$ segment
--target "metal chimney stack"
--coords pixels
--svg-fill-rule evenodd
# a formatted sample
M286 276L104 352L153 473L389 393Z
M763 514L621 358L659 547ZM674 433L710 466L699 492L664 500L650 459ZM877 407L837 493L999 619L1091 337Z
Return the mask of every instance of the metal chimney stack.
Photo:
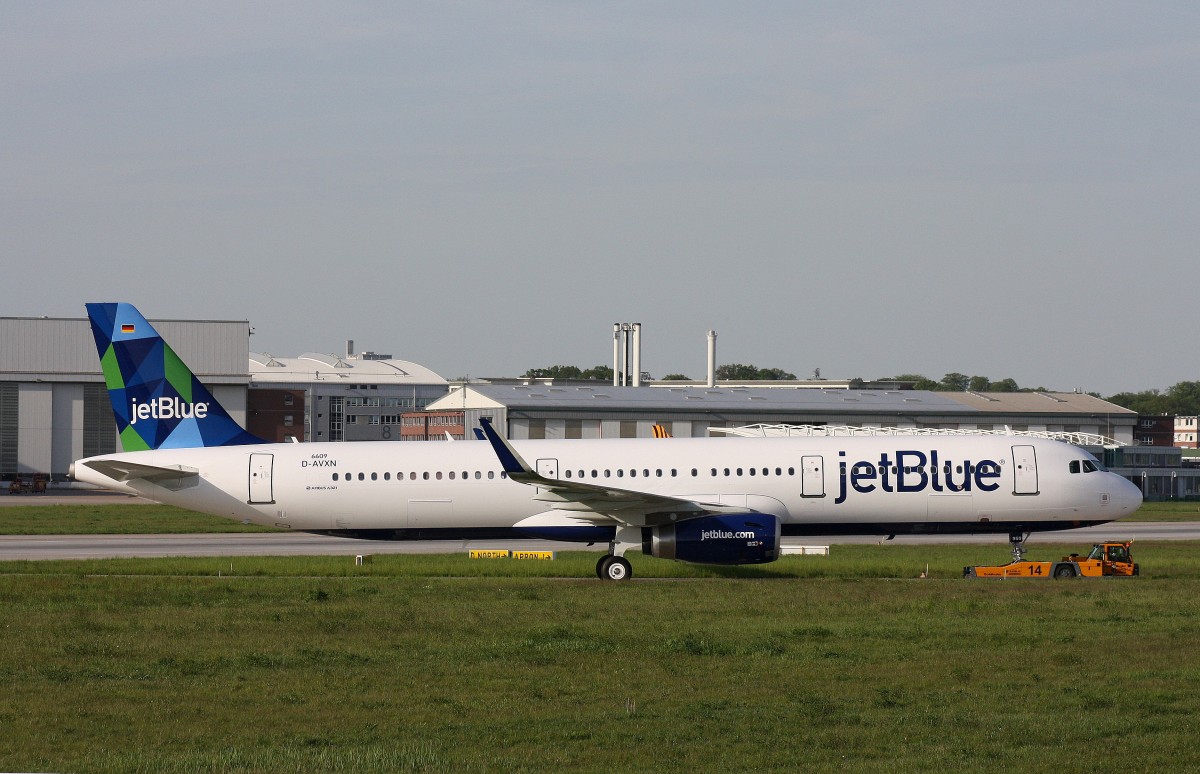
M716 341L717 335L714 330L710 330L707 335L708 341L707 349L708 353L707 378L707 387L712 388L716 386Z
M614 334L613 357L614 386L640 386L641 357L640 346L641 323L614 323L613 328Z

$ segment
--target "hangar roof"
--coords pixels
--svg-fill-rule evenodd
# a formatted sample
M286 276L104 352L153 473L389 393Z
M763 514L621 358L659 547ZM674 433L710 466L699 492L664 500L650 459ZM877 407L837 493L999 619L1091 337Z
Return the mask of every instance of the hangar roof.
M769 411L773 412L939 414L985 413L1060 414L1137 414L1095 397L1073 393L964 393L906 390L833 390L733 387L615 387L603 384L587 385L573 383L516 385L470 384L452 391L450 395L430 405L429 410L494 407L587 410L605 409L692 411Z
M252 384L275 383L306 383L330 381L344 381L356 383L446 385L447 381L426 367L407 361L392 359L343 358L335 355L318 353L305 353L295 358L275 357L268 354L251 352L249 356L249 371Z

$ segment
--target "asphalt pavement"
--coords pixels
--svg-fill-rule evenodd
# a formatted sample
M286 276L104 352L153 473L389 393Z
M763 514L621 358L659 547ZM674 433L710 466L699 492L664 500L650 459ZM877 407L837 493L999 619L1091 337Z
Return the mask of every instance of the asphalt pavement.
M586 545L577 543L532 540L422 541L397 542L356 540L299 533L220 533L212 534L0 536L0 561L67 559L138 558L176 556L211 557L262 556L409 554L458 553L473 548L506 548L512 550L607 550L607 544ZM1095 527L1033 534L1026 543L1072 543L1084 548L1094 543L1113 540L1174 541L1200 540L1200 522L1119 522ZM945 536L898 536L890 542L876 536L840 536L784 538L783 546L869 544L985 544L1008 547L1005 535L949 535Z

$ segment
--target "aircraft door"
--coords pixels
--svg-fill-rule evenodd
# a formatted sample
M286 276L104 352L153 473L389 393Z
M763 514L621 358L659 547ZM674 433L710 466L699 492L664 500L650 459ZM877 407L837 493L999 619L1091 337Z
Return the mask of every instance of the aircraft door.
M249 504L274 504L272 475L273 471L273 455L264 453L251 453L249 464Z
M1013 495L1039 495L1039 488L1035 448L1031 445L1012 446L1012 464L1014 479Z
M823 459L822 455L805 455L801 457L802 485L802 496L806 498L825 498Z
M544 458L536 460L536 471L541 475L547 478L553 479L557 479L559 475L559 467L557 458ZM538 488L538 492L544 491L542 488Z

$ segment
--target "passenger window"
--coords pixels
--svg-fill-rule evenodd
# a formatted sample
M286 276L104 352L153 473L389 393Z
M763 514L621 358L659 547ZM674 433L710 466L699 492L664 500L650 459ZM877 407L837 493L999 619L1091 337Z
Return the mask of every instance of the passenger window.
M422 479L425 480L429 480L429 474L427 471L422 473Z
M373 481L377 481L378 479L378 474L374 472L371 475L371 480Z
M332 474L332 480L334 481L338 481L339 479L339 474L335 472L335 473Z
M364 481L365 479L365 474L361 472L359 473L358 473L357 477L359 481Z

